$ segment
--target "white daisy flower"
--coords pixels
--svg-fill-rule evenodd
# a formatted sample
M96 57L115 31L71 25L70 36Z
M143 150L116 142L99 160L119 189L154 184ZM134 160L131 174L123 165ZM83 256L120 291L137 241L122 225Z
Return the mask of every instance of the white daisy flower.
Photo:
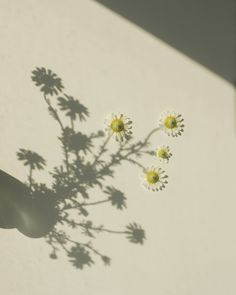
M128 118L122 114L116 115L112 114L106 121L106 131L112 136L113 134L116 140L121 142L125 139L129 139L131 137L132 133L131 128L132 130L132 121Z
M169 136L176 137L182 134L184 126L183 121L184 121L181 115L174 112L168 112L164 114L163 114L160 119L160 128Z
M162 162L168 163L170 158L172 155L172 154L170 150L169 146L161 146L157 148L155 153L157 158Z
M162 190L168 182L167 180L168 176L165 173L161 168L149 167L151 168L146 168L143 172L142 177L144 181L143 180L143 184L145 188L154 192L157 191Z

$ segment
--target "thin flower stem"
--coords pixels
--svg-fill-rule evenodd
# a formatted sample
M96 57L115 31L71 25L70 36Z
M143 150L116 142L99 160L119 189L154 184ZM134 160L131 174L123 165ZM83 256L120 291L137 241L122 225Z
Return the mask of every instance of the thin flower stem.
M59 116L58 115L57 111L53 108L50 102L50 101L44 93L44 99L49 107L50 111L52 111L55 118L58 122L63 132L65 129L61 120Z
M71 118L70 117L71 125L72 130L74 130L74 120Z
M105 167L107 169L108 169L115 164L121 164L122 159L123 160L126 160L135 164L139 166L143 169L144 168L141 164L136 161L129 158L127 157L134 155L139 152L141 152L142 148L146 147L152 135L156 132L160 130L160 127L157 127L150 132L144 140L144 141L140 143L138 148L134 149L131 145L127 147L121 146L118 150L116 154L116 158L111 160ZM122 155L121 152L124 151L129 151L124 155ZM101 174L99 170L98 173L98 177L102 175ZM104 167L103 168L104 170Z
M105 256L103 255L102 255L99 251L95 249L88 243L83 243L77 242L68 237L64 237L64 240L76 245L81 246L83 246L89 249L95 253L97 255L101 257ZM56 240L60 245L66 252L66 253L70 253L68 249L67 249L63 243L62 244L60 240L57 236L57 234L58 233L54 232L55 233L54 237Z
M95 227L89 226L82 224L78 224L78 225L87 229L90 229L91 230L105 232L115 234L126 234L126 231L120 231L112 230L104 228Z
M101 231L114 234L125 234L128 232L126 231L118 231L107 229L102 229ZM93 229L92 227L91 229ZM95 228L94 230L96 230Z
M88 226L88 225L83 223L79 223L73 222L74 225L82 227L86 229L88 229L96 231L105 232L115 234L127 234L127 231L118 231L105 228L101 227ZM71 221L66 218L65 218L62 220L68 223L71 223L69 222Z
M148 141L154 133L160 130L162 128L158 127L154 129L147 135L147 136L145 140L145 142L149 142Z
M67 253L69 254L70 253L68 249L66 248L64 244L60 243L59 243L61 246L66 252Z
M140 147L136 150L135 151L131 150L131 151L124 155L125 158L131 155L141 151L141 149L147 145L149 140L154 133L160 130L160 127L158 127L156 128L151 131L140 145ZM128 148L125 149L128 150Z
M97 205L106 203L110 201L110 199L105 199L100 201L88 203L78 203L77 201L76 206L72 206L68 208L64 208L63 210L69 210L76 209L80 207L84 207L89 206Z
M128 232L124 231L120 231L112 230L104 228L94 227L85 225L82 223L77 223L79 224L75 224L77 225L84 228L92 230L97 231L105 232L115 234L125 234Z
M57 236L57 232L54 237L58 243L62 248L63 249L64 249L66 253L69 253L69 251L65 246L60 240Z
M81 206L89 206L101 204L105 203L110 201L110 199L105 199L100 201L89 203L82 203Z
M76 150L75 153L77 162L79 163L80 161L79 151Z
M83 246L89 249L99 256L102 257L104 256L99 252L99 251L95 249L88 243L82 243L74 241L69 238L66 238L66 240L70 242L79 246Z
M57 112L52 106L50 102L50 101L44 93L43 97L44 95L44 100L45 100L49 108L49 109L53 114L55 119L56 119L60 126L62 130L62 133L64 133L65 129L63 124ZM63 147L65 155L65 161L67 172L68 173L70 172L69 165L69 159L68 148L66 144L65 144L63 140L61 140Z
M31 165L30 167L29 170L29 177L28 175L29 183L29 187L31 191L33 183L32 176L33 170Z
M112 136L112 134L109 134L107 138L104 142L100 148L100 152L99 153L95 158L92 164L92 167L96 165L101 156L105 153L106 149L105 148L109 142Z
M129 158L125 159L127 158L123 159L133 164L138 166L143 169L145 169L145 168L142 164L135 160Z
M99 251L95 249L91 246L89 244L83 243L79 243L81 244L85 247L89 248L89 249L99 256L102 257L104 256L99 252Z

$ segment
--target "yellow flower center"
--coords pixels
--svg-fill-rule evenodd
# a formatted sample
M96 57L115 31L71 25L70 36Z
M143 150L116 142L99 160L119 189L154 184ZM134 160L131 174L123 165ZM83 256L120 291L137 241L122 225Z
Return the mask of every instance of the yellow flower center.
M123 120L121 119L116 119L112 120L112 121L110 125L111 130L112 128L112 131L118 133L124 130L125 126Z
M161 150L157 151L157 156L161 158L166 159L168 158L168 152L164 149L159 149Z
M164 123L165 127L169 129L173 129L173 128L177 127L177 122L176 117L172 116L168 116L165 120Z
M157 172L153 171L149 171L148 173L147 171L146 178L148 183L150 184L154 184L158 182L159 180L159 176Z

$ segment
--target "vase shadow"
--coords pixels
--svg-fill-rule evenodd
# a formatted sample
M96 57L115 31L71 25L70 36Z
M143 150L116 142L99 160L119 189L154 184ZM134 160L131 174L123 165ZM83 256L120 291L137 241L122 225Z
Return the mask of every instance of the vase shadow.
M53 228L57 221L57 211L55 207L55 202L49 198L42 197L34 199L31 194L29 188L24 184L15 178L0 169L0 228L8 229L15 228L19 230L23 234L28 237L33 238L39 238L43 237L49 233Z

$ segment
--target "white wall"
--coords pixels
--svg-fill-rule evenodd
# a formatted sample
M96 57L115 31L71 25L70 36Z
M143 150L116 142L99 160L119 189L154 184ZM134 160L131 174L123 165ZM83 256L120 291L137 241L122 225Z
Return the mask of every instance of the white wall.
M1 42L0 53L1 65L0 69L1 85L0 90L1 168L24 181L27 173L16 159L15 153L20 146L38 151L46 158L50 167L58 163L60 154L57 142L58 128L49 116L39 92L30 80L30 72L36 66L44 66L52 69L62 78L68 92L78 97L90 109L91 117L84 125L83 130L93 130L102 127L104 116L111 111L121 111L133 118L136 138L142 138L157 124L160 113L166 109L177 110L184 115L186 127L184 135L178 139L171 139L161 134L153 138L153 147L165 142L173 148L174 158L166 168L170 177L170 182L165 191L152 195L142 189L139 179L140 169L127 165L119 169L113 183L123 190L128 200L128 210L120 213L105 206L94 209L93 215L96 220L118 228L133 220L140 222L147 231L148 241L141 247L130 244L121 238L104 235L97 240L97 246L112 257L112 265L106 269L100 262L82 271L76 270L63 255L55 262L48 257L50 247L42 240L30 240L14 230L1 230L0 294L8 295L71 294L96 295L147 294L184 295L235 294L236 290L234 282L236 264L235 195L235 105L233 87L209 71L162 42L93 1L79 0L24 1L0 0L0 30ZM144 158L143 163L148 165L154 162L150 158ZM47 181L48 175L42 173L41 178Z

